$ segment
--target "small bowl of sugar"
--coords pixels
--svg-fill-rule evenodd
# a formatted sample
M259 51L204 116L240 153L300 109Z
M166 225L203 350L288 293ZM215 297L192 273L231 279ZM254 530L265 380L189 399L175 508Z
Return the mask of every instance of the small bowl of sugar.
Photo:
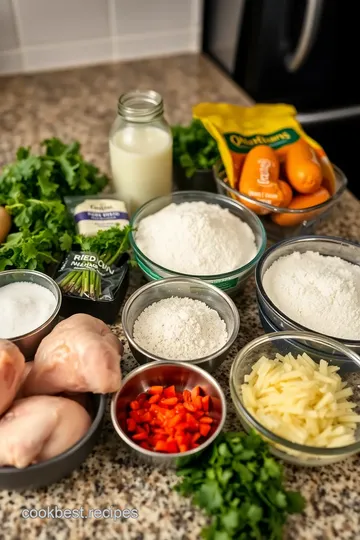
M122 325L132 353L137 361L141 364L154 361L177 361L195 364L209 372L215 371L225 359L239 332L240 320L238 310L229 296L217 287L199 279L178 277L154 281L140 288L129 298L124 307L122 315Z
M61 291L54 280L41 272L29 270L11 270L0 272L0 339L6 339L15 343L27 359L32 358L43 338L49 334L56 324L62 300Z

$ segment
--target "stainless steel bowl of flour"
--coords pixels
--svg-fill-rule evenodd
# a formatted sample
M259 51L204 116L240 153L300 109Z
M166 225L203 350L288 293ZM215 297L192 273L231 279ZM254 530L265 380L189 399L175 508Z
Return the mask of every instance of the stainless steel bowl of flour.
M269 248L261 258L256 269L256 279L257 297L261 315L277 330L288 330L311 331L334 339L356 352L360 353L360 245L341 238L322 236L306 236L283 241ZM331 355L336 353L330 349L321 349Z
M197 191L182 191L166 196L155 198L144 205L136 212L131 221L133 229L130 238L136 260L145 277L150 281L177 276L192 277L208 282L224 290L230 295L234 295L244 287L247 280L253 271L266 246L266 235L264 227L256 214L240 203L228 197L212 193Z
M153 361L179 361L197 365L210 372L214 371L225 359L239 332L240 318L237 308L229 296L218 288L202 280L178 277L154 281L138 289L127 301L122 311L122 325L131 350L136 360L141 364Z
M32 358L43 338L51 332L57 322L62 299L61 291L55 281L48 276L40 272L29 270L10 270L0 272L0 338L8 339L17 345L26 358Z

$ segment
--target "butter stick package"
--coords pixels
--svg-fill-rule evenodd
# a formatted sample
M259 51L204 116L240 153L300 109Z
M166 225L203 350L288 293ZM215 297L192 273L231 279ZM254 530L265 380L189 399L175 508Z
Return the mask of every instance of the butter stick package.
M217 142L226 173L228 182L231 187L256 199L278 206L284 206L289 197L288 188L284 194L282 180L286 182L295 192L302 195L317 194L320 189L326 190L331 197L335 191L335 177L333 168L323 148L305 133L296 118L297 111L293 106L285 104L260 104L248 107L219 103L200 103L193 108L193 117L201 120L204 126ZM251 164L246 164L247 158L251 162L254 148L263 146L265 158L257 162L259 171L252 170ZM246 166L246 179L242 174Z

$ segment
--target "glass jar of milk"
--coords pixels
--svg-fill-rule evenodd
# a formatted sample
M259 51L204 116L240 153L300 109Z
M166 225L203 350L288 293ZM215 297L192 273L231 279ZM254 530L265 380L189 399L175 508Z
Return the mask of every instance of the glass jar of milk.
M154 197L170 194L172 187L172 137L171 130L163 115L163 99L156 91L133 91L120 96L118 103L118 115L111 129L109 142L112 176L116 192L125 203L131 215L142 205Z

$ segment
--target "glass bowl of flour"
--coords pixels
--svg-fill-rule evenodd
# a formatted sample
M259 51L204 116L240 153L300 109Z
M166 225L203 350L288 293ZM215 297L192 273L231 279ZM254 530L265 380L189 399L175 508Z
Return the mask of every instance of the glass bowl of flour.
M294 330L315 332L321 335L335 339L355 352L360 353L360 245L345 240L341 238L321 236L306 236L282 241L268 249L261 258L256 269L256 283L259 312L264 328L271 331ZM347 361L331 348L320 346L321 353L328 359L337 354L340 361ZM309 349L318 348L313 343Z
M266 246L266 235L264 227L256 214L238 202L222 195L197 191L174 192L170 195L156 198L143 205L134 215L131 222L134 231L131 235L130 239L137 263L148 281L152 281L176 276L191 277L203 280L225 290L227 294L234 295L244 288L246 281L253 271Z

